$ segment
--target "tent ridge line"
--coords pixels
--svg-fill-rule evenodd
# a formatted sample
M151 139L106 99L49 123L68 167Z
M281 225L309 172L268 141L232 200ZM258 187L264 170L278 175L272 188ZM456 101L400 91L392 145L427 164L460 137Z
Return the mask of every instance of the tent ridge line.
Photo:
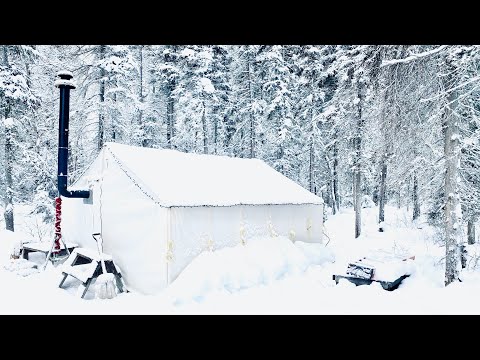
M292 205L324 205L321 203L263 203L257 204L241 203L237 203L239 204L220 205L222 204L216 205L209 205L205 204L199 205L169 205L171 206L161 205L162 206L168 208L185 208L206 207L224 207L245 206L271 206Z

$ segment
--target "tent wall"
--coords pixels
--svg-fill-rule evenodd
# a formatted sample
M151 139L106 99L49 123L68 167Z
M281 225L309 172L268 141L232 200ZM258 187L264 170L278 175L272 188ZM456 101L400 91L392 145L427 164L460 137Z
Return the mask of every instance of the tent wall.
M94 229L98 222L98 209L92 204L85 203L84 199L76 198L68 198L62 197L62 209L61 226L63 239L68 242L76 243L80 246L96 250L96 244L92 236L95 231ZM68 187L73 189L77 188L86 189L90 188L93 192L93 202L96 202L99 192L98 187L103 164L103 156L98 156L92 164L76 183L75 186Z
M62 223L62 232L66 241L77 243L81 246L96 250L96 244L92 237L93 232L102 232L104 241L104 251L112 255L121 270L128 288L145 294L153 294L165 288L197 255L206 250L234 246L255 236L272 236L281 235L289 237L293 241L322 242L323 205L254 205L179 207L164 208L157 204L135 184L135 180L127 176L109 152L103 149L95 161L77 183L70 188L93 189L93 200L91 205L81 199L63 198Z
M322 242L323 205L240 205L229 207L179 207L170 209L170 233L169 238L172 250L172 258L168 265L168 283L172 282L180 273L197 255L206 250L234 246L242 242L242 237L246 243L253 236L273 236L280 235L288 237L293 241L316 242Z
M164 288L167 284L166 242L167 216L167 209L161 207L145 195L125 174L118 166L116 162L106 154L106 167L102 191L99 197L102 201L102 209L103 237L105 241L104 249L106 253L111 254L117 265L121 268L124 279L128 288L146 294L153 294Z
M93 196L93 205L85 204L82 199L63 199L65 219L63 231L66 240L76 242L81 246L96 249L96 244L92 237L92 232L101 232L104 240L104 252L112 255L115 262L120 268L128 289L137 291L146 294L152 294L164 288L167 283L166 243L167 209L159 206L149 198L127 177L114 160L107 152L98 157L102 159L102 166L96 164L93 173L101 174L102 178L98 181L94 181ZM90 183L94 179L87 174L76 186L84 185L85 178Z

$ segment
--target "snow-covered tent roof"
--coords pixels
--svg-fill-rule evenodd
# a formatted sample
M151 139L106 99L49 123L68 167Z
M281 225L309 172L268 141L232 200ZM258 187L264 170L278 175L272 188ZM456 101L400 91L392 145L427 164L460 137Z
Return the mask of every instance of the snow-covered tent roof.
M222 206L272 204L323 204L322 199L313 194L275 170L259 159L246 159L223 156L186 153L174 150L145 148L109 142L105 144L104 151L111 155L125 173L137 184L139 188L160 205L165 207L198 206Z

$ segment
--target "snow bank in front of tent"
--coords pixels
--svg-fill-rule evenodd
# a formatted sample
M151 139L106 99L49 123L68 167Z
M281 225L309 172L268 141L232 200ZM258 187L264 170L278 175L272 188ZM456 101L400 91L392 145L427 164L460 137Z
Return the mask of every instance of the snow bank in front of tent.
M192 261L169 287L166 292L174 298L177 304L193 300L200 301L208 293L218 291L226 291L230 293L255 286L266 285L286 276L303 273L309 265L309 260L303 251L298 248L286 237L279 236L277 237L259 237L250 239L246 245L240 244L234 247L224 248L211 252L203 252Z
M296 241L295 246L302 251L309 261L310 264L318 265L322 265L326 263L331 263L335 261L335 255L331 248L327 247L321 243L309 243L300 241Z

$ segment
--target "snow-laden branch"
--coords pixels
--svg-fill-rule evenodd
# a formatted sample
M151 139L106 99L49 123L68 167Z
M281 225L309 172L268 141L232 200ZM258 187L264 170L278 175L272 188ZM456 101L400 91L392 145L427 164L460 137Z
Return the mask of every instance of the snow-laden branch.
M479 81L480 80L480 76L476 76L452 88L438 94L430 98L424 99L420 99L420 101L421 103L429 101L434 100L446 94L465 86L473 82Z
M416 54L414 54L402 59L397 59L382 61L380 67L383 67L401 63L408 63L412 61L432 55L437 53L443 50L447 47L446 45L442 45L432 50Z

